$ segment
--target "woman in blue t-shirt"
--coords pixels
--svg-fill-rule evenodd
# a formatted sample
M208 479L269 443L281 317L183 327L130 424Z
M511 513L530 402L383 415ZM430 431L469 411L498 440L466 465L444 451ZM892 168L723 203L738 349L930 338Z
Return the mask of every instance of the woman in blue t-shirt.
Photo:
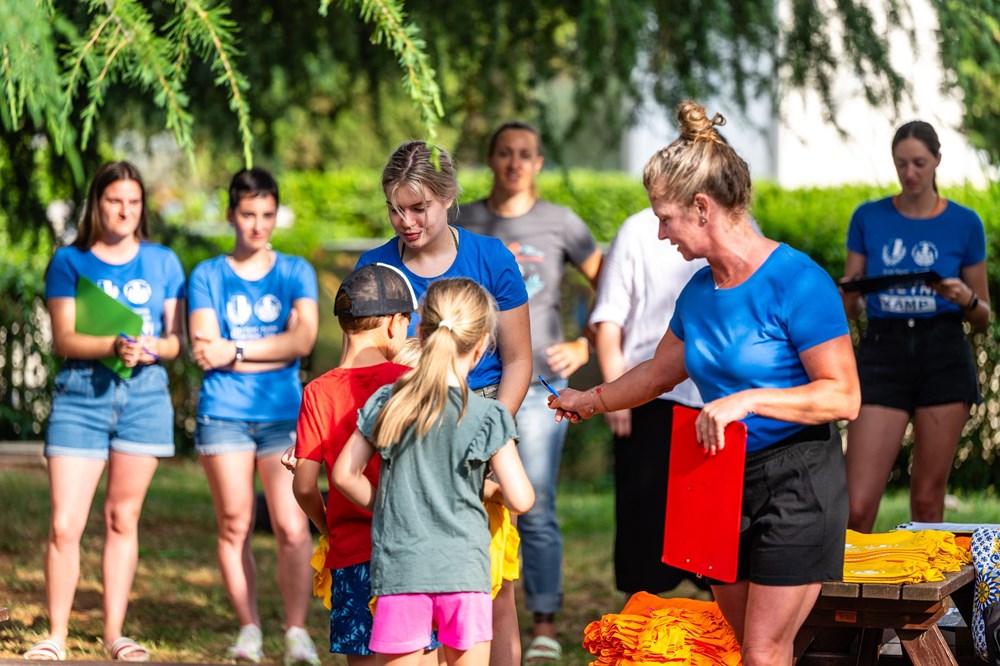
M27 660L64 660L69 619L80 570L80 542L97 486L106 467L108 475L104 512L106 527L102 566L105 612L103 638L112 660L149 661L149 650L121 634L138 558L138 522L144 498L160 458L174 454L173 411L162 361L175 359L181 351L184 275L179 259L169 248L145 241L148 231L144 186L137 168L126 161L104 164L94 176L74 243L56 251L46 272L46 302L51 318L55 352L66 359L56 378L53 404L45 435L45 452L51 491L52 511L45 567L50 628L48 636L25 653ZM81 321L99 322L118 319L123 321L121 334L89 334L76 329ZM130 324L126 308L138 315ZM111 298L103 299L97 287Z
M256 602L256 585L251 543L255 505L254 474L259 474L266 498L270 521L278 543L278 579L285 607L286 641L285 663L320 664L315 647L304 627L311 590L311 538L306 517L299 508L292 491L292 479L280 462L280 454L293 444L302 392L298 361L312 351L318 332L317 280L314 270L304 259L274 251L269 242L278 218L278 185L268 170L253 168L236 173L229 188L228 220L236 232L233 252L200 263L191 274L189 290L189 324L194 360L205 373L199 399L195 443L212 492L219 527L218 556L224 583L240 625L240 633L228 652L231 658L256 662L263 657L261 625Z
M941 160L939 140L931 124L917 120L899 127L892 142L892 153L902 191L897 195L862 204L854 213L849 228L845 269L846 278L899 275L934 270L942 279L932 283L905 284L863 296L860 291L844 291L844 306L849 318L856 319L865 311L868 323L856 354L862 390L862 412L848 429L847 465L851 528L865 533L872 529L886 483L900 451L906 428L912 417L914 433L910 487L911 519L923 522L942 522L947 482L960 436L968 418L971 405L980 401L976 369L963 328L963 320L977 331L987 327L990 311L987 284L985 230L977 213L938 195L935 172Z
M527 392L532 370L532 354L527 291L513 256L499 239L479 235L449 224L449 211L460 192L454 166L449 154L422 141L409 141L398 147L390 157L381 177L390 222L397 235L383 245L363 254L356 267L378 262L398 267L411 283L418 298L424 294L431 282L444 277L468 277L482 285L498 303L499 315L495 348L487 352L469 374L468 387L483 396L497 399L515 416ZM495 666L518 666L520 662L520 641L512 581L517 577L517 531L510 527L510 517L499 501L488 504L495 547L491 555L504 563L503 583L494 600L493 617L494 634L490 662ZM410 336L415 334L420 317L416 313L410 323ZM497 534L509 535L502 546Z
M616 380L582 392L568 389L551 401L557 417L572 421L649 402L690 375L706 403L695 424L698 440L709 455L723 448L725 426L743 420L748 430L736 583L712 582L712 592L741 645L743 663L748 666L793 664L793 639L818 597L823 581L842 578L847 506L843 453L835 421L855 418L860 402L857 376L851 353L851 341L836 286L824 270L802 253L755 233L750 220L751 183L748 166L715 129L725 121L718 115L709 119L703 106L689 100L677 107L682 136L649 159L643 181L659 223L659 238L669 240L687 260L703 256L709 264L693 276L677 300L674 316L652 359L639 364ZM685 539L690 535L666 534L666 538Z

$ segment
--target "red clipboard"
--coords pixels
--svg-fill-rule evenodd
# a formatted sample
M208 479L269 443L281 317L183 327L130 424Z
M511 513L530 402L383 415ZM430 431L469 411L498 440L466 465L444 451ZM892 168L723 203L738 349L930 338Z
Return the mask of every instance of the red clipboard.
M670 454L662 561L669 565L725 582L735 582L737 572L747 431L743 422L732 422L725 430L725 447L714 456L709 456L697 439L694 422L700 411L678 405L674 407Z

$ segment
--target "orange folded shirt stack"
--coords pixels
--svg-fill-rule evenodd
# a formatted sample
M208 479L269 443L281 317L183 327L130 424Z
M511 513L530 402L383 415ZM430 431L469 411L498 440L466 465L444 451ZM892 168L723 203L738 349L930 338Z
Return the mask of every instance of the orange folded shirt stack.
M902 530L884 533L864 534L847 529L844 571L844 581L856 583L887 583L896 584L930 582L942 580L945 572L958 571L962 565L971 562L971 553L957 544L954 534L950 532L931 530L910 531Z
M632 596L620 613L606 615L586 626L583 647L598 657L590 666L633 666L673 664L716 666L738 666L741 662L739 644L716 603L680 598L666 599L640 591Z

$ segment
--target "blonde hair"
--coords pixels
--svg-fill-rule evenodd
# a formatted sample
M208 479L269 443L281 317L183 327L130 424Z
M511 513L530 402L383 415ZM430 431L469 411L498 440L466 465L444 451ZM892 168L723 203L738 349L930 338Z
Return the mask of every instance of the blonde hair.
M444 149L429 145L421 140L412 140L402 144L393 152L382 172L381 183L386 201L396 209L397 192L403 187L407 187L423 199L425 186L438 199L443 202L457 199L460 190L452 158Z
M401 348L395 355L392 360L396 364L412 367L416 367L421 355L421 348L419 339L415 337L408 337L405 341Z
M726 124L725 118L718 113L709 118L705 107L691 100L679 104L676 110L681 136L652 156L644 168L643 183L650 197L662 198L689 206L697 193L704 193L732 212L747 212L751 202L751 180L748 166L716 129Z
M420 309L421 319L419 326L423 346L417 365L394 384L393 394L380 411L373 428L371 442L377 448L384 448L397 441L412 426L418 438L425 436L441 417L448 399L450 374L458 375L462 396L462 406L459 419L464 416L468 400L467 379L456 370L456 360L471 353L484 336L494 334L498 320L496 302L482 286L468 278L448 278L435 281L429 286Z

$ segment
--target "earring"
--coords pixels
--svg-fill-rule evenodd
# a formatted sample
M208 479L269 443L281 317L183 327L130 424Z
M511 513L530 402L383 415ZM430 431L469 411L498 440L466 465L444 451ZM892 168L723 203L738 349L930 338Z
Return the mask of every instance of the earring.
M700 226L704 226L707 222L707 221L703 213L700 213L699 220L699 224Z

